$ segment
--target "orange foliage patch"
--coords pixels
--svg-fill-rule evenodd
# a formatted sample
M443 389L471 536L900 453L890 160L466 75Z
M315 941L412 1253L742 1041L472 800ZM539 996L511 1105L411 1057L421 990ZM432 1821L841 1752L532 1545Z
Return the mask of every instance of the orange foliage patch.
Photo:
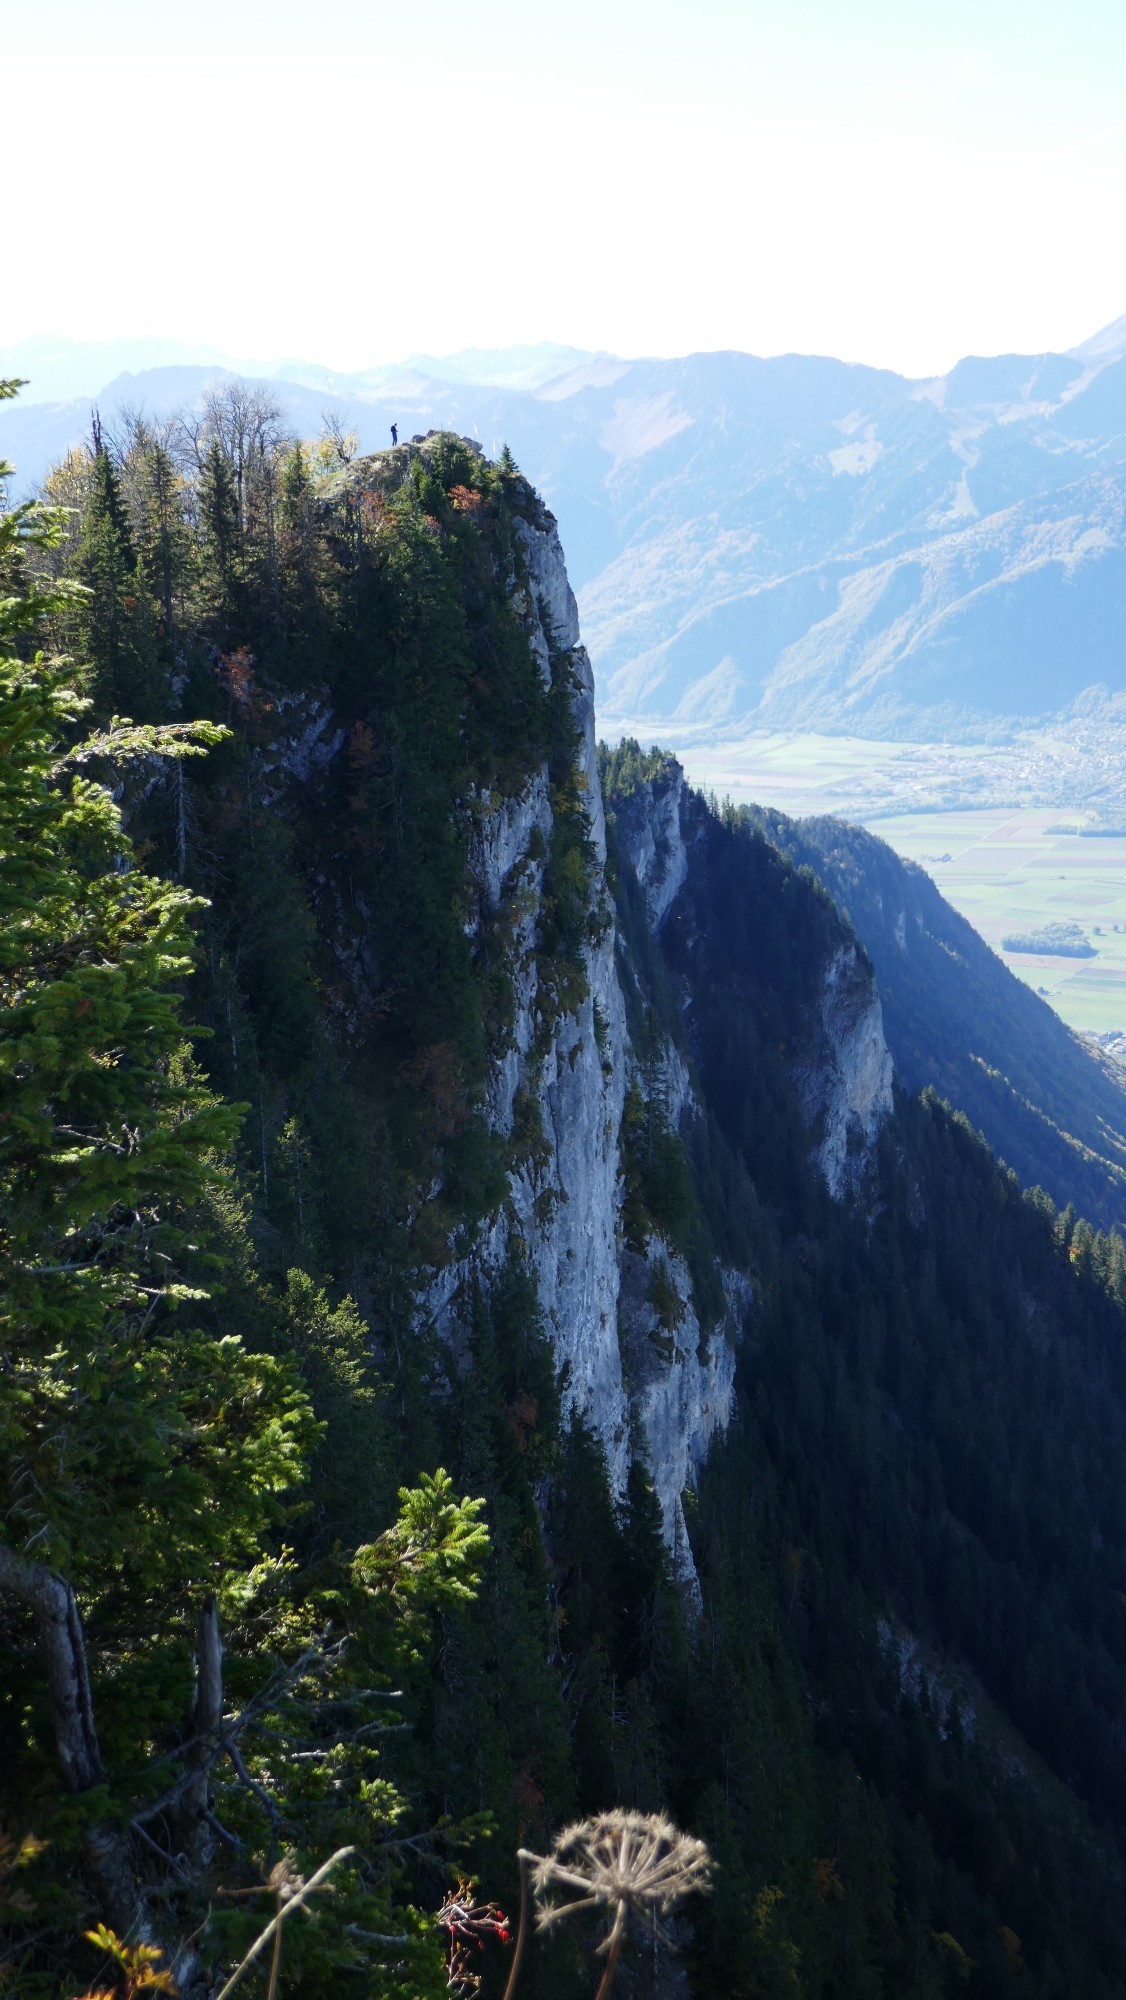
M228 654L219 656L215 668L216 676L229 695L236 709L244 720L262 716L271 712L273 704L263 696L256 684L254 674L255 656L249 647L241 646Z
M845 1891L839 1875L836 1859L832 1857L822 1857L815 1860L814 1867L814 1877L815 1891L819 1902L824 1904L831 1900L838 1900L844 1897Z
M422 1049L418 1054L403 1065L400 1073L409 1084L420 1092L436 1115L439 1131L444 1136L453 1136L465 1128L469 1115L459 1057L452 1043L441 1042Z
M529 1438L536 1428L538 1417L538 1403L536 1398L527 1392L523 1392L505 1409L505 1419L516 1441L518 1449L523 1453L527 1450Z

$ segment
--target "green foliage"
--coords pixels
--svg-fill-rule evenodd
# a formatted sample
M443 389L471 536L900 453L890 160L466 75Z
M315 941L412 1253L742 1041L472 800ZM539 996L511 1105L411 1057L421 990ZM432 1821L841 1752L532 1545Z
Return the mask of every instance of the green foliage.
M97 702L102 713L126 712L143 720L155 719L162 707L159 665L156 655L156 609L144 568L138 558L119 475L107 449L100 442L94 451L78 548L77 573L88 594L76 603L76 647L89 664Z
M624 738L613 749L602 742L598 747L598 767L604 795L618 802L634 797L646 787L666 781L677 767L675 758L654 744L648 752L643 752L637 738Z
M190 965L195 898L130 866L129 844L110 794L78 773L60 738L83 709L65 673L36 659L0 658L0 1082L0 1328L7 1357L0 1402L10 1534L68 1569L109 1579L161 1549L173 1592L188 1574L202 1575L223 1545L256 1533L271 1495L291 1483L301 1452L300 1399L283 1371L250 1361L237 1342L172 1329L172 1311L200 1294L202 1270L190 1241L192 1214L205 1199L237 1122L184 1061L180 985ZM12 634L55 607L32 590L2 607L3 628ZM58 532L51 519L27 515L0 523L7 544ZM144 748L175 754L196 747L181 736L144 734ZM175 1493L184 1543L169 1539L160 1496ZM120 755L135 745L119 730L113 744ZM229 1411L229 1429L216 1430L217 1410Z
M199 484L198 503L200 562L204 606L218 643L227 645L237 634L238 613L242 610L243 551L235 473L218 437L213 437L207 451Z
M22 1991L47 1991L64 1978L86 1895L110 1881L97 1855L115 1851L114 1896L127 1900L147 1873L172 1926L199 1930L229 1853L265 1872L284 1841L308 1869L343 1835L360 1857L339 1881L324 1921L289 1954L303 1992L334 1991L343 1960L392 1991L439 1992L441 1955L434 1929L403 1897L408 1804L382 1765L382 1739L400 1729L398 1704L418 1683L437 1617L451 1618L475 1596L487 1542L478 1501L460 1499L442 1470L395 1487L369 1333L349 1299L337 1304L301 1270L291 1270L282 1296L259 1274L230 1155L240 1114L212 1092L187 1047L182 998L203 900L143 869L114 797L84 772L106 765L164 770L225 736L215 726L124 722L109 712L95 736L72 742L88 708L65 669L30 651L24 635L79 603L104 642L94 695L108 707L125 685L118 588L133 558L121 484L109 462L92 467L90 513L77 551L90 595L35 583L31 562L61 547L64 523L45 509L20 508L0 518L0 638L25 649L0 658L0 1393L7 1590L0 1612L7 1650L0 1705L4 1821L34 1819L48 1843L49 1872L16 1943ZM54 1749L70 1727L55 1666L45 1680L30 1613L52 1576L66 1596L68 1660L91 1700L77 1796L69 1800ZM274 1089L302 1075L295 1029L262 1039ZM103 1927L96 1936L137 1991L154 1963ZM302 1230L304 1135L291 1118L281 1148ZM213 1953L238 1950L245 1926L235 1905L207 1931ZM397 1964L383 1967L380 1946L399 1924L405 1941ZM263 946L262 1006L283 976ZM202 1725L196 1709L206 1679L220 1708ZM264 1089L267 1074L253 1044L252 1078ZM311 1465L312 1503L299 1501Z
M376 1541L357 1550L352 1561L352 1577L364 1590L380 1594L397 1612L400 1629L406 1633L417 1620L421 1609L457 1604L473 1597L479 1576L479 1559L488 1542L487 1532L477 1518L485 1502L479 1499L457 1501L450 1477L442 1471L423 1479L418 1489L401 1488L399 1520Z
M670 1124L666 1075L660 1049L660 1037L655 1016L650 1015L639 1050L639 1070L629 1087L624 1104L621 1137L625 1192L623 1219L627 1240L635 1248L643 1249L651 1229L655 1229L681 1254L688 1252L699 1216L688 1160L683 1143Z

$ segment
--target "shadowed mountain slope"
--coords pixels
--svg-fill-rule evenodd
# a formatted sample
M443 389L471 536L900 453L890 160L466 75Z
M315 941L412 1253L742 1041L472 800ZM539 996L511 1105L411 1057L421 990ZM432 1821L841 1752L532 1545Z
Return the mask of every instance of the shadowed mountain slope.
M852 922L876 969L888 1038L900 1078L913 1093L930 1085L966 1114L1027 1186L1041 1184L1061 1206L1069 1200L1104 1227L1126 1223L1126 1088L1121 1067L1075 1035L1049 1006L1011 972L965 919L947 903L925 871L864 830L832 817L793 820L772 810L754 807L752 816L768 839L797 864L811 867Z

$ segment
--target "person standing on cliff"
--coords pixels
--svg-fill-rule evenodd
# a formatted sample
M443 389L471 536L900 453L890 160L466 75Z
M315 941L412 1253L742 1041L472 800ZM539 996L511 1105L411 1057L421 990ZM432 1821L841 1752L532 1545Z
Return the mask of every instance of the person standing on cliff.
M392 423L391 428L392 445L397 447L398 437L397 423Z

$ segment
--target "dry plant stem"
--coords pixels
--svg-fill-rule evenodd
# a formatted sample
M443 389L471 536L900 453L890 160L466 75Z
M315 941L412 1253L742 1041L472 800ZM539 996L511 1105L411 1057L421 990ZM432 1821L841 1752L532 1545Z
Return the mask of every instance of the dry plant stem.
M627 1910L624 1902L620 1902L617 1907L614 1923L609 1935L598 1951L608 1953L607 1964L594 2000L606 2000L611 1988L616 1971L625 1927ZM625 1850L625 1844L623 1840L623 1855Z
M280 1927L285 1918L302 1905L323 1882L337 1865L355 1851L351 1845L335 1852L284 1905L280 1904L275 1916L258 1937L244 1958L217 1995L215 2000L226 2000L272 1938L280 1934ZM277 1959L277 1948L275 1954L275 1967Z
M279 1893L277 1904L277 1914L278 1920L274 1935L274 1944L268 1984L266 2000L275 2000L280 1964L282 1933L281 1917L283 1912L283 1903Z
M621 1932L617 1930L610 1947L609 1955L603 1977L598 1988L595 2000L607 2000L616 1972L621 1946Z
M515 1992L525 1944L527 1924L528 1886L527 1868L530 1857L522 1848L517 1855L520 1873L520 1911L516 1945L503 2000L511 2000Z

